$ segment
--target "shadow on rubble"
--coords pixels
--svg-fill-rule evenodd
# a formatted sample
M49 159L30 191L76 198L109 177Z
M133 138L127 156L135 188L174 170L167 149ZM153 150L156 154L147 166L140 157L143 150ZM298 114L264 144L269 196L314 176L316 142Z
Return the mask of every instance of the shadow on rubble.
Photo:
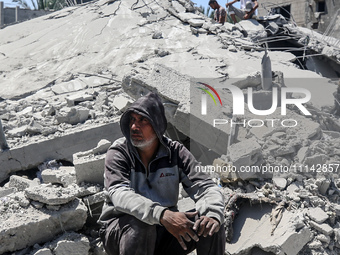
M242 234L246 231L243 227L245 225L246 221L252 221L256 222L260 221L262 217L266 215L271 213L272 209L271 205L266 203L260 204L252 204L248 201L241 205L241 206L238 214L233 223L233 227L234 233L233 237L231 241L232 244L238 242L238 241Z

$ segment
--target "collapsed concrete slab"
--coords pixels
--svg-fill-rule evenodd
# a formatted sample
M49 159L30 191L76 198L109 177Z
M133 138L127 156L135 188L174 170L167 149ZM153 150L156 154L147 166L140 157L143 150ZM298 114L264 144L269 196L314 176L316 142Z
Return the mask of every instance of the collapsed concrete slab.
M107 140L102 140L98 143L97 147L85 152L79 152L73 155L73 163L75 168L76 176L76 182L79 184L83 182L99 184L103 185L104 179L104 171L106 151L107 151L111 144L111 142Z
M76 176L75 168L73 167L69 167L63 166L56 170L48 169L46 169L41 172L41 176L44 183L48 183L57 184L57 183L61 184L65 187L73 183L76 183L76 179L75 174Z
M249 254L253 248L258 247L263 253L266 252L283 255L284 254L296 255L311 239L311 231L306 227L297 226L293 212L284 211L281 220L278 224L272 236L271 234L272 224L271 225L270 215L271 207L268 205L255 205L251 206L248 204L243 207L234 223L234 237L231 243L226 245L226 251L233 255Z
M83 202L77 199L65 205L63 205L59 211L51 211L44 209L38 210L32 207L25 209L25 213L20 210L14 211L2 212L0 216L0 220L2 223L0 233L0 253L11 252L22 249L28 246L31 246L37 243L42 243L53 239L57 235L63 232L63 231L72 230L76 231L82 228L85 223L87 216L87 209Z
M76 185L71 185L65 188L59 187L55 187L49 184L46 185L44 184L34 187L28 188L25 190L25 194L29 199L43 203L49 205L60 205L65 204L73 200L78 196L83 195L86 195L86 193L84 194L84 189Z
M90 243L87 237L81 234L79 234L75 232L67 232L63 234L63 235L52 241L44 244L43 247L39 248L34 248L36 249L29 254L36 255L48 255L57 254L62 255L67 254L84 255L89 253L90 247ZM34 246L37 247L38 245Z
M23 191L28 188L31 187L37 186L40 184L39 181L40 180L30 180L27 178L22 177L14 175L10 176L9 187L15 188L19 191Z
M62 136L54 138L55 139L36 142L31 144L5 151L0 154L0 163L1 167L0 176L0 181L4 181L8 177L10 173L20 170L26 170L37 166L42 162L54 159L66 160L72 162L73 153L96 147L98 142L102 139L107 139L113 141L122 136L119 126L118 121L107 124L103 124L93 127L88 127L78 131L71 132Z
M70 255L68 254L81 255L88 254L88 253L90 249L90 245L89 240L84 236L82 236L78 238L73 240L60 240L57 244L56 248L54 249L54 253L57 255Z

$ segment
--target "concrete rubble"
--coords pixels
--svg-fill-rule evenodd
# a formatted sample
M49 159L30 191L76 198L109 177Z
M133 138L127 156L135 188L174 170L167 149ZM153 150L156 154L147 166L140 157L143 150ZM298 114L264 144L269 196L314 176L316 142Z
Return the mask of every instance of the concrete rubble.
M157 92L163 100L169 124L167 135L186 144L190 139L190 149L199 161L208 166L207 171L222 189L226 197L225 220L227 239L226 252L230 255L257 254L340 254L340 248L340 168L339 76L340 70L340 49L329 39L286 21L279 15L243 21L237 24L217 24L202 14L190 0L170 1L109 1L101 0L69 8L0 30L0 120L9 149L3 146L0 156L0 254L58 255L67 254L105 255L98 233L97 221L104 200L103 177L105 154L112 142L122 136L119 125L119 117L134 99L151 91ZM304 106L312 115L305 115L296 107L286 107L286 114L280 114L284 106L280 100L276 111L267 116L255 115L249 108L249 97L253 98L254 109L270 109L273 92L261 88L261 62L266 48L271 61L272 77L270 83L281 92L282 88L306 88L313 96ZM222 104L214 106L219 109L203 118L195 102L201 98L201 93L194 93L197 83L202 81L214 86L224 84L236 86L244 95L245 112L243 116L233 115L234 106L231 92L224 89L218 89ZM193 201L181 192L179 205L182 210L193 209ZM233 127L229 125L212 125L213 119L226 119L239 123ZM287 52L285 47L300 47L301 55ZM276 40L284 41L284 49L274 51ZM230 168L234 171L217 172L218 167ZM287 97L296 99L301 95L291 92ZM286 127L294 119L298 125ZM239 171L245 166L249 167L247 171Z

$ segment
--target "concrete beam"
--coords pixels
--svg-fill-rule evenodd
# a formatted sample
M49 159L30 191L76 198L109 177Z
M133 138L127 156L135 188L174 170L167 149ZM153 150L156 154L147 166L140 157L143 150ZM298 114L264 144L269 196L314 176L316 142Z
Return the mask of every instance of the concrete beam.
M36 167L43 162L55 159L58 160L66 160L72 162L73 154L82 151L91 149L97 146L98 142L102 139L106 139L112 142L122 136L119 125L118 119L112 123L99 125L95 127L88 127L78 131L48 140L37 142L2 152L0 155L0 182L4 181L5 179L9 177L9 174L17 171L30 169Z
M163 99L167 120L181 132L208 148L219 154L226 154L227 150L227 145L229 137L229 126L224 125L223 130L212 126L212 122L215 117L211 115L204 119L200 114L200 109L195 109L192 105L192 96L197 91L190 92L191 88L194 88L191 77L181 74L175 70L160 64L156 64L151 72L148 74L136 76L128 76L124 77L122 86L127 94L136 99L141 95L145 95L149 92L156 92ZM219 112L215 111L217 115Z

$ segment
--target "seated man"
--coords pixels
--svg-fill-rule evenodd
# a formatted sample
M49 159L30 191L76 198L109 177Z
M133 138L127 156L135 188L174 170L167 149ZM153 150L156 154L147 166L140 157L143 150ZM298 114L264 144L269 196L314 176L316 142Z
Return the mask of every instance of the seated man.
M163 136L167 126L163 105L159 97L152 92L145 96L140 98L131 105L122 116L120 120L121 129L124 137L116 140L107 152L105 163L104 185L107 198L98 222L102 224L100 235L107 254L112 255L174 255L188 254L196 248L198 255L224 255L225 249L224 208L224 199L219 187L204 173L197 170L200 165L189 151L180 143ZM195 202L197 212L178 212L177 207L180 183Z
M227 9L228 7L229 13L235 25L237 22L236 16L237 16L242 20L250 19L252 18L254 14L256 9L258 8L258 4L257 0L235 0L231 2L226 4ZM233 6L234 3L240 1L241 1L241 9L239 9Z
M214 15L214 20L219 23L224 24L226 20L226 11L224 7L220 6L216 0L210 0L209 2L209 6L213 9L215 10Z

